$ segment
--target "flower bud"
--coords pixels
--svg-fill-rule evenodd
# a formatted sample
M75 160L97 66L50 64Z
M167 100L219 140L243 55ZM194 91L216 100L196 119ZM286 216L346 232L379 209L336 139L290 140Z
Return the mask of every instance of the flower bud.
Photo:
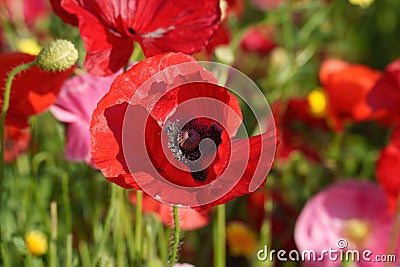
M31 254L34 256L41 256L47 253L48 247L47 239L45 235L42 232L38 231L32 231L28 233L27 232L25 239L26 244L29 252Z
M70 41L64 40L57 40L50 43L43 48L37 56L36 61L39 67L47 71L61 71L69 68L74 65L78 58L78 53L74 45Z

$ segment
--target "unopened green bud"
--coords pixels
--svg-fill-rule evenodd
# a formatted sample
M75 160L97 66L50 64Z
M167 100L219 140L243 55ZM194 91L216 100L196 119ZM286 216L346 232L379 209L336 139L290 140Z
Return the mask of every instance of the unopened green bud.
M41 50L36 59L36 61L39 67L47 71L59 71L64 70L69 68L76 63L78 57L78 53L74 45L69 41L60 39L52 42L47 45Z

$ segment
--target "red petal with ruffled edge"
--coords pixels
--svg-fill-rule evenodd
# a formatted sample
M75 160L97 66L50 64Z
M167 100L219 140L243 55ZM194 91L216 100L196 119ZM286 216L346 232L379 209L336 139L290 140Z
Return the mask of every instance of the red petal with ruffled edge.
M61 72L47 72L35 66L16 75L12 84L10 99L10 103L6 118L6 124L11 124L20 128L28 127L28 117L32 115L41 113L52 105L55 101L63 83L71 74L74 68L74 67ZM7 77L12 69L19 65L34 61L36 56L34 56L22 53L11 53L9 54L0 54L0 88L4 88ZM4 89L0 91L0 108L3 105Z
M88 3L87 6L82 6L78 3L74 1L62 1L62 7L76 16L78 20L78 24L84 45L87 52L86 59L84 64L90 73L96 75L105 76L113 74L123 67L128 62L133 50L133 41L127 36L111 30L112 28L117 27L115 22L104 23L104 20L113 16L113 14L108 12L112 12L113 8L105 4L101 9L95 3ZM92 9L97 10L97 12L90 11Z
M167 52L180 52L191 54L201 50L208 42L216 30L220 19L219 0L201 0L193 2L185 0L175 0L161 1L157 0L125 1L119 1L105 0L101 2L92 0L81 2L74 0L52 0L52 4L59 16L65 21L75 24L74 17L78 19L81 34L85 47L88 52L85 65L90 73L105 76L115 72L127 63L133 50L133 41L139 42L146 56L152 56ZM64 11L59 10L60 5Z

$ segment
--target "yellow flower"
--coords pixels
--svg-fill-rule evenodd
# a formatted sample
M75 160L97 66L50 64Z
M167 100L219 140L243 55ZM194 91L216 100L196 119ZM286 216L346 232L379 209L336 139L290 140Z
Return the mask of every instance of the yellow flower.
M256 235L247 225L241 222L231 222L227 227L226 236L227 234L227 241L230 253L233 256L251 256L255 253L257 244L257 240Z
M48 249L48 244L46 235L39 231L34 230L27 233L25 237L25 240L29 253L33 255L34 256L40 256L46 254Z
M18 41L16 45L18 50L25 53L33 55L37 55L41 50L41 48L38 44L36 40L32 38L25 38L18 40Z
M325 115L327 103L326 97L324 93L320 88L317 88L310 92L307 98L310 108L310 113L316 117L322 117Z
M367 8L375 1L373 0L348 0L351 4L360 6L362 8Z

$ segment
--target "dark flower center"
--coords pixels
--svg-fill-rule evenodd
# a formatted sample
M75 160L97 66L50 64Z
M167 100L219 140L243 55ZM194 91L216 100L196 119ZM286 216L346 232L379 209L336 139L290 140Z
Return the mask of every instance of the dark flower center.
M177 139L178 143L180 148L186 151L191 151L195 150L198 146L200 142L200 136L198 132L192 129L188 129L190 130L183 130L179 132Z
M207 178L209 173L208 166L201 166L205 164L207 156L215 154L219 146L222 142L221 135L223 129L221 125L212 119L204 118L198 118L190 121L181 128L178 120L168 126L166 131L169 139L168 146L176 158L187 165L191 170L192 177L197 181L204 182ZM210 139L214 144L214 145L209 141L205 141L205 139Z
M136 31L132 28L128 28L128 32L133 35L137 34L136 33Z

